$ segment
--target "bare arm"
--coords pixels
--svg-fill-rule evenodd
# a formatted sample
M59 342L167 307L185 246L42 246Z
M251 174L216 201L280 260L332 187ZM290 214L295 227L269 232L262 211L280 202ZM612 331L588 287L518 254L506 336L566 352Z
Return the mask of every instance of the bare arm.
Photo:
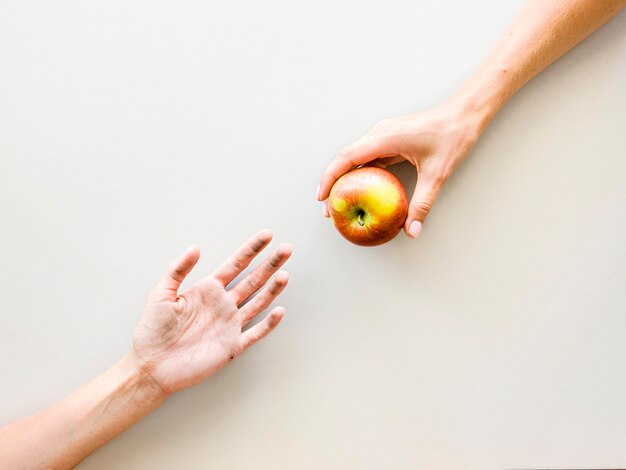
M266 230L258 233L212 273L179 295L178 291L182 282L198 261L200 254L198 248L192 247L173 263L149 297L144 313L133 338L133 345L129 354L97 378L49 409L0 429L0 460L2 468L19 469L71 469L93 451L149 414L174 393L203 381L273 330L284 316L284 308L276 307L261 321L248 329L241 330L280 294L288 282L287 272L276 272L291 255L290 245L280 245L266 260L229 290L225 289L270 242L272 235ZM258 295L246 302L258 290Z
M502 107L521 87L605 23L626 4L625 0L530 0L525 5L500 42L474 75L462 86L453 98L479 118L481 131Z
M98 377L49 409L4 427L0 429L0 458L9 469L59 469L72 468L93 451L140 420L159 406L167 398L148 376L135 366L131 358L127 356Z
M317 192L317 200L326 201L333 183L345 173L360 165L371 164L383 167L405 160L416 166L418 178L404 228L408 236L415 238L420 234L424 222L440 190L454 170L464 159L488 124L507 101L526 83L611 18L626 4L626 0L529 0L494 50L469 80L463 84L450 100L430 110L379 122L367 135L342 150L325 170Z

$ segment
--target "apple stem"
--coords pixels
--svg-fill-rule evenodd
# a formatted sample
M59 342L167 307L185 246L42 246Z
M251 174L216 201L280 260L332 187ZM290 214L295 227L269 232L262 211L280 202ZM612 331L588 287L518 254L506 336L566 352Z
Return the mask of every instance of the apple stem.
M363 213L359 213L358 216L358 220L357 218L358 223L360 226L364 226Z

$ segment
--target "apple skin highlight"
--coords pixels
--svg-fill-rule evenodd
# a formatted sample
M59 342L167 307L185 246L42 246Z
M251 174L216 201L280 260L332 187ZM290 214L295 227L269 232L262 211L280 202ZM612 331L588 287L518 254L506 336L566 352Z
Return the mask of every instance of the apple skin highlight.
M374 246L383 244L393 239L399 232L403 226L407 216L408 202L404 188L398 179L389 171L375 167L362 167L348 172L335 182L331 190L328 202L330 216L336 228L344 238L353 243L362 246Z

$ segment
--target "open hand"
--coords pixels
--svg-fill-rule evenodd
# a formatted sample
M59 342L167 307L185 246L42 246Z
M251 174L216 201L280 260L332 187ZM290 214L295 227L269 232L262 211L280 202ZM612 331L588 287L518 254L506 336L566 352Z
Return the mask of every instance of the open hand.
M316 197L321 201L326 200L335 181L350 170L363 165L374 165L382 168L406 160L415 166L418 174L417 181L404 226L406 234L414 238L421 232L422 226L441 188L457 166L464 158L478 138L479 130L471 115L462 112L452 104L447 104L428 111L381 121L365 136L342 150L324 171ZM325 201L324 214L328 217L327 203Z
M276 307L260 322L245 331L241 329L269 305L282 291L288 283L288 272L281 271L255 296L250 299L290 257L292 250L288 244L282 244L257 267L230 289L225 289L271 241L272 235L268 229L259 232L233 254L210 275L202 279L182 293L177 293L180 285L196 264L200 256L199 248L192 246L178 259L174 261L150 295L142 318L133 337L132 356L139 367L148 373L165 394L169 395L206 379L253 344L267 335L278 325L284 314L283 307Z

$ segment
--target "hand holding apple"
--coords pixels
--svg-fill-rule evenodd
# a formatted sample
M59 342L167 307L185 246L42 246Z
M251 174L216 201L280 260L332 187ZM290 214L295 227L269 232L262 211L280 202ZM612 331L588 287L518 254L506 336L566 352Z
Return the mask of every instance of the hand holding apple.
M405 233L412 238L418 237L425 221L441 189L454 170L463 160L478 138L483 129L479 116L461 101L453 100L430 110L411 115L380 121L367 135L343 149L328 166L322 176L318 192L316 196L318 201L327 201L331 188L337 179L352 169L366 165L375 166L383 168L406 160L416 168L417 179L404 225Z
M336 181L331 190L328 202L329 213L338 231L348 240L358 245L365 246L376 246L389 241L395 237L403 226L407 215L408 203L405 191L399 180L390 172L384 169L375 167L362 167L348 172Z

